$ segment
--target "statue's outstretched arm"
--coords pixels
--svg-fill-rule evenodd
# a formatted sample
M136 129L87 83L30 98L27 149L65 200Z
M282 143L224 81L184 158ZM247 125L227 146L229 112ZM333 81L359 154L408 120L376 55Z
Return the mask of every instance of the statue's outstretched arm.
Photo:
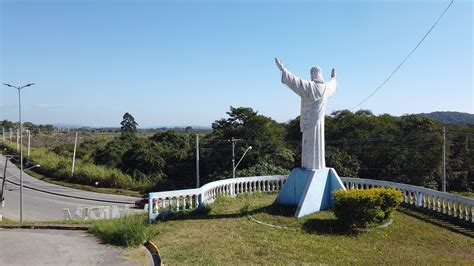
M281 61L277 58L275 58L275 61L277 66L282 72L282 83L283 83L300 96L305 98L310 96L309 95L311 90L311 82L307 80L302 79L293 74L286 69Z

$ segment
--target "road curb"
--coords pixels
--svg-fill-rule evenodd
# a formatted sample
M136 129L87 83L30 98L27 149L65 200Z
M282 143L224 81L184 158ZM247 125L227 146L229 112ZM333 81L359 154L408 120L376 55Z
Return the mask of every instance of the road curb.
M75 225L55 224L0 224L0 228L5 229L43 229L64 230L88 230L90 226L91 225Z
M153 265L157 266L161 266L162 265L162 261L160 256L159 249L157 245L151 241L148 240L144 242L143 245L148 251L152 257L153 259Z

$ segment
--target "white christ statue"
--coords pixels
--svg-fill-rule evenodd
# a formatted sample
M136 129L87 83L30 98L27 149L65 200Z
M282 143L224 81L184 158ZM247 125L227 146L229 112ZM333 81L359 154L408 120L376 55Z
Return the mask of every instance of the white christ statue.
M300 129L302 133L302 167L308 169L321 169L326 168L325 161L325 138L324 129L325 109L328 99L336 90L337 85L335 69L332 69L331 80L327 82L324 81L319 67L313 67L310 72L311 76L311 80L305 80L298 77L287 70L279 59L275 58L276 64L282 72L282 82L301 97Z

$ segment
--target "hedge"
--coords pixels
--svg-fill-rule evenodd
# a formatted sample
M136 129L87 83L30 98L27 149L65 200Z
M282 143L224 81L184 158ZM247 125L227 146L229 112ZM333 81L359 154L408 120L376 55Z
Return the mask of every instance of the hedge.
M374 223L379 223L389 218L394 210L402 201L402 195L401 191L395 189L377 188L362 190L358 189L352 190L338 190L334 192L335 206L335 215L342 226L350 228L363 228Z

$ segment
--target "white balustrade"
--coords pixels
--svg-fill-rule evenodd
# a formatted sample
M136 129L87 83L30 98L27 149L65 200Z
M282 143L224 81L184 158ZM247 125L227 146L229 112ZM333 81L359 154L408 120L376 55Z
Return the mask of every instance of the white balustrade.
M149 202L148 206L149 218L154 221L160 212L167 209L172 211L189 210L197 208L201 205L209 204L215 201L220 195L234 196L242 193L259 191L266 192L271 192L279 190L287 178L287 176L260 176L256 177L246 177L221 180L208 183L200 188L149 193Z
M415 206L418 208L426 209L431 211L436 212L468 222L474 223L474 199L472 199L448 193L417 186L380 180L363 179L357 178L342 177L341 179L347 189L356 189L360 188L365 189L369 187L377 187L396 188L402 191L403 201L406 204Z
M188 210L194 209L200 206L214 202L221 195L235 196L243 193L260 191L263 192L270 192L279 191L287 179L287 176L255 176L220 180L208 183L200 188L150 193L148 206L150 220L155 220L160 211L168 209L173 211ZM392 188L396 188L402 191L403 201L406 204L444 214L467 222L474 223L474 200L465 197L412 185L379 180L363 179L359 178L341 177L341 180L347 189L367 189L377 187Z

